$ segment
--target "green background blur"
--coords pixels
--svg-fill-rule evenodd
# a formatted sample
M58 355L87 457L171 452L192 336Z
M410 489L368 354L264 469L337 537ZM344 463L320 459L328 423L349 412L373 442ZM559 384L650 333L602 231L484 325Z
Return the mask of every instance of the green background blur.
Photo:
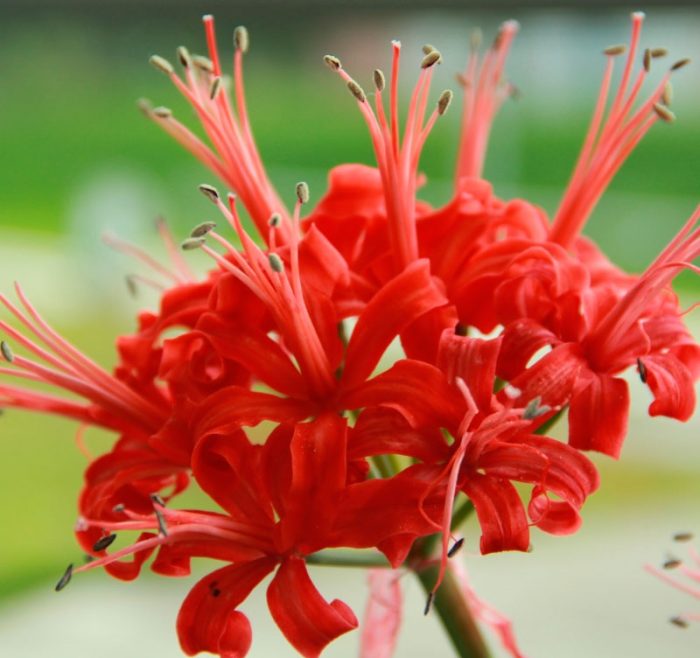
M351 74L369 87L373 67L389 68L390 39L403 42L402 79L404 97L415 78L422 43L432 43L442 51L445 62L435 76L434 95L451 86L467 55L469 30L481 25L488 40L500 22L513 16L522 23L507 70L523 94L517 102L507 102L496 121L485 173L501 197L523 196L554 211L583 138L603 66L602 47L627 40L629 9L594 2L583 5L485 3L489 9L470 3L251 2L53 3L0 1L0 288L7 293L17 278L42 311L69 338L106 366L113 363L113 336L132 330L137 309L153 305L153 297L128 298L123 279L135 266L99 242L106 230L161 252L154 238L153 218L164 214L178 237L210 215L211 206L196 192L197 183L218 182L135 108L139 96L170 107L191 127L196 123L166 78L147 65L154 52L172 59L177 45L204 51L200 15L215 12L224 62L230 56L232 27L243 22L251 32L251 50L245 63L247 99L259 148L280 193L291 200L295 181L308 180L315 200L323 193L327 169L341 162L371 162L369 139L353 100L320 60L325 53L337 54ZM667 625L666 618L693 605L640 571L642 562L662 560L672 531L700 528L698 418L685 425L645 417L648 393L637 384L630 439L620 464L600 459L604 485L584 510L585 528L574 538L533 537L533 555L477 558L474 526L468 526L467 565L480 592L514 618L525 653L536 658L559 656L699 656L700 627L683 633ZM178 656L172 625L180 599L194 581L168 581L148 576L126 586L97 573L84 576L58 599L49 591L66 564L79 555L71 531L84 460L72 441L74 427L68 422L6 411L0 431L0 656L59 656ZM700 202L700 72L696 65L680 71L674 83L676 124L657 124L623 168L586 228L620 266L641 271ZM700 10L667 3L649 9L642 45L669 47L670 61L690 55L700 62ZM428 140L421 166L429 178L422 197L436 204L449 199L460 110L459 99ZM420 617L421 597L415 586L407 595L407 622L398 656L449 655L436 621ZM255 594L249 608L256 632L253 656L292 655L269 622L262 597ZM364 594L360 573L320 575L325 595L347 599L360 613ZM330 647L329 656L355 655L356 633ZM685 275L678 289L687 303L697 300L697 280ZM109 439L96 433L88 435L90 448L99 453Z

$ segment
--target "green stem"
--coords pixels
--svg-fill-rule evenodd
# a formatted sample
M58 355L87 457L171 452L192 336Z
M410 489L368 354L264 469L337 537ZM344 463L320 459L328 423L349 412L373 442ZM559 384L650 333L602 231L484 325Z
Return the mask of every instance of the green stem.
M389 567L390 565L384 555L370 551L328 549L309 555L305 558L307 564L326 566L349 567L366 568Z
M490 654L479 629L473 617L465 597L453 573L448 569L440 586L436 593L432 602L432 607L437 613L457 653L460 658L489 658ZM439 569L439 564L431 565L416 572L418 578L426 593L430 593L435 584Z

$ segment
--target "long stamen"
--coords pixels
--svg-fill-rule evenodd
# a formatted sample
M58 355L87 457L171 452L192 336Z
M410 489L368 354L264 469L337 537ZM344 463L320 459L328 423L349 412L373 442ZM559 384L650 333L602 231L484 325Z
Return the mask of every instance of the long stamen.
M669 78L674 69L669 70L636 112L632 110L651 67L651 60L665 53L661 49L647 50L643 58L643 65L629 90L644 15L638 12L632 15L632 32L627 56L621 80L606 116L605 108L608 97L615 58L627 51L626 46L613 46L604 50L607 59L600 90L591 121L583 146L566 191L557 211L550 229L549 239L564 246L569 246L576 239L599 199L626 159L657 120L673 121L673 115L661 102L669 99Z

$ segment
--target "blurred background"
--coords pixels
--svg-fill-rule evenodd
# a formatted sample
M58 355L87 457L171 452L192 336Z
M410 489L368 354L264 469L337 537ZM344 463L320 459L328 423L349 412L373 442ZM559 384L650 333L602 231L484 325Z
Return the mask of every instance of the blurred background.
M232 27L245 23L251 34L251 50L246 59L247 98L260 151L281 194L292 200L294 182L307 179L315 200L324 192L327 169L341 162L373 162L367 133L353 100L320 60L325 53L336 53L356 78L369 87L373 67L389 68L391 38L403 41L402 90L407 97L426 41L441 49L445 62L435 76L435 99L465 64L470 31L479 25L489 40L503 19L517 18L522 26L506 70L523 95L505 105L495 124L485 174L501 197L523 196L554 211L585 133L603 68L602 47L627 41L630 9L647 9L642 47L669 47L671 57L656 68L688 55L700 62L700 12L695 3L656 2L634 7L605 2L495 2L187 1L36 2L32 0L0 0L0 228L0 289L7 293L18 279L37 306L71 340L104 365L112 365L114 336L133 330L136 312L155 301L145 293L130 298L124 282L135 264L108 249L99 238L107 230L160 253L152 220L163 214L179 239L212 212L195 187L202 182L219 182L135 109L140 96L170 107L191 126L190 115L167 80L146 63L153 52L175 60L175 48L182 43L195 52L204 50L200 14L214 12L225 61L230 53ZM685 425L645 416L650 395L633 377L635 405L629 439L620 463L598 458L603 485L584 510L584 529L574 537L553 538L535 532L533 554L478 557L475 525L467 526L466 563L478 592L513 619L523 651L532 658L614 656L697 658L700 653L700 625L683 631L668 624L668 617L699 605L642 572L642 564L666 559L673 532L700 529L700 417ZM167 580L146 573L134 584L119 583L97 572L82 576L58 597L51 589L67 564L81 557L71 532L85 459L75 447L71 423L6 410L0 429L0 621L0 655L16 658L93 656L151 658L180 656L173 625L180 601L195 579ZM657 124L617 177L586 228L618 264L640 272L700 202L700 75L697 64L680 71L674 83L676 124ZM421 166L429 181L422 197L438 205L449 198L458 130L458 102L431 134ZM451 655L435 617L422 618L423 596L407 577L406 621L397 656ZM243 606L254 625L253 657L293 655L266 613L263 587ZM362 573L316 569L320 590L329 598L343 598L360 614L365 596ZM324 656L355 656L358 633L339 639ZM687 306L698 299L697 277L681 277L678 289ZM96 452L110 440L94 432L87 441ZM700 336L698 313L688 319ZM505 656L494 640L494 656Z

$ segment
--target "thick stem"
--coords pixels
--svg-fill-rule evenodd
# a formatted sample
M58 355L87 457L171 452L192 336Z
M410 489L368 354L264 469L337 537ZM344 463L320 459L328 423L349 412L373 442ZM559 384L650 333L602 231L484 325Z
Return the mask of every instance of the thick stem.
M451 571L448 569L440 586L433 599L432 606L437 613L458 655L462 658L489 658L490 654L479 629L473 617L463 592ZM440 564L434 564L415 572L426 593L431 592L437 578Z

